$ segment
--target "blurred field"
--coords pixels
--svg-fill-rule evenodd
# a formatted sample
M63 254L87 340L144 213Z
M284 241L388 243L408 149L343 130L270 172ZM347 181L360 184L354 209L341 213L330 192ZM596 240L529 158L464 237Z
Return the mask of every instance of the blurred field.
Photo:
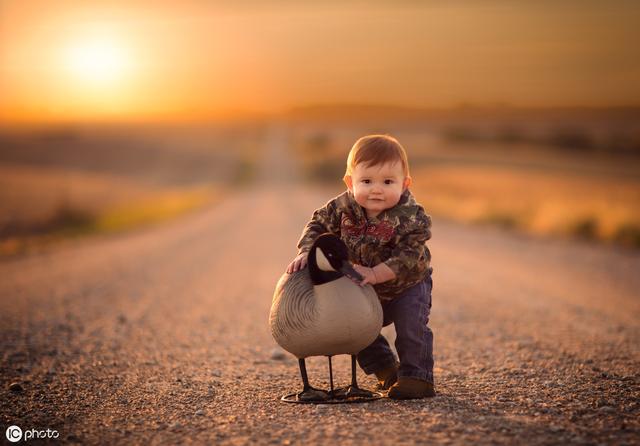
M473 224L489 224L533 234L581 238L640 248L640 136L635 115L608 116L599 120L589 116L540 119L521 115L506 121L489 113L455 117L403 115L394 109L392 115L338 115L332 119L326 109L321 116L285 116L277 125L284 129L303 178L319 181L338 192L343 186L341 180L348 150L357 138L368 133L388 133L396 136L409 152L415 195L433 215ZM0 132L0 255L24 252L47 243L76 235L114 232L163 221L214 202L231 190L254 180L255 165L265 149L269 121L208 125L50 128ZM571 129L570 138L558 138L559 129Z
M112 128L35 129L0 133L0 255L17 254L80 235L117 232L163 221L212 203L221 197L229 188L241 186L250 179L257 154L257 138L261 138L261 130L246 125L240 129L231 126L215 128L209 127L174 128Z
M640 152L635 145L639 134L635 121L607 123L586 121L567 124L536 122L528 130L522 122L518 124L517 138L509 140L502 137L501 129L514 127L496 120L487 119L483 121L450 123L433 120L430 125L402 124L391 121L386 127L382 121L375 125L325 123L298 123L292 137L308 179L340 187L348 151L358 137L371 133L387 133L396 136L408 151L414 183L412 190L432 215L474 224L489 224L537 235L579 238L613 243L636 248L640 247ZM562 140L562 144L553 143L557 127L572 128L573 139ZM452 129L465 129L463 137L450 135ZM625 141L624 145L610 146L606 141Z
M570 174L564 175L558 172L520 171L503 167L481 166L425 166L414 170L415 181L414 192L433 214L450 218L458 221L498 225L506 228L523 230L533 234L573 236L614 242L629 246L640 247L640 210L637 205L640 201L640 184L634 180Z

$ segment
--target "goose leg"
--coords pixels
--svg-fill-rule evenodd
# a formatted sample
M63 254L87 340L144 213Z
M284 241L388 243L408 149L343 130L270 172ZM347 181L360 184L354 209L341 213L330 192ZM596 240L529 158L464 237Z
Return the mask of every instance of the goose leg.
M350 386L348 386L344 395L346 398L353 397L372 397L375 395L373 392L363 389L359 388L357 383L356 376L356 355L351 355L352 363L352 381Z
M333 394L334 392L333 376L332 369L332 363L331 356L328 356L329 364L330 383L330 394Z
M323 401L329 399L329 394L322 390L314 388L309 384L306 368L305 359L303 358L299 358L299 366L303 383L303 390L297 394L298 400L305 401Z

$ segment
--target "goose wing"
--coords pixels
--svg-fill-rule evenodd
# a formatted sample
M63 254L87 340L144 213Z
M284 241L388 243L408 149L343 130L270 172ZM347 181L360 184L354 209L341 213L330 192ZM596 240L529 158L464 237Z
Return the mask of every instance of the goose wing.
M270 326L272 335L278 344L287 350L287 345L294 339L303 333L314 324L317 319L316 305L313 286L306 269L289 274L284 274L280 279L274 292L270 314Z

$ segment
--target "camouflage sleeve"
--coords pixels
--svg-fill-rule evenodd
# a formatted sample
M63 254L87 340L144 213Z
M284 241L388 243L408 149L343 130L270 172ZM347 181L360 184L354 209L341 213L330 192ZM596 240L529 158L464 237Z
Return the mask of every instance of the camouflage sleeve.
M425 243L431 238L431 218L422 211L417 214L415 220L407 222L404 231L399 231L398 240L390 258L384 262L396 275L396 282L410 282L412 278L428 269L430 262L430 253Z
M298 251L298 255L302 253L308 252L318 236L324 233L329 232L340 236L340 223L335 200L332 200L323 207L314 211L312 217L303 230L302 235L297 244Z

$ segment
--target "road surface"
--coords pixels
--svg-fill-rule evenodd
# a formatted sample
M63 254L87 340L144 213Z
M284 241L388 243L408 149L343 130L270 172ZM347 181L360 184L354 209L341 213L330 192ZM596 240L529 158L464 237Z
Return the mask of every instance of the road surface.
M434 284L431 326L435 334L436 398L405 402L387 400L355 405L293 405L280 402L278 397L301 387L295 358L278 359L266 324L274 285L295 252L295 242L312 210L331 198L326 191L303 186L292 174L294 166L285 162L286 136L275 129L269 140L255 185L238 191L213 207L161 226L114 237L96 238L37 255L0 262L1 409L2 431L12 424L23 429L56 429L60 440L93 444L106 443L314 444L510 444L639 444L640 436L640 253L573 242L532 238L435 219L432 242ZM329 386L326 359L308 359L309 376L314 385ZM335 359L334 370L338 384L349 382L350 374L348 357ZM371 388L375 382L360 371L360 381Z

